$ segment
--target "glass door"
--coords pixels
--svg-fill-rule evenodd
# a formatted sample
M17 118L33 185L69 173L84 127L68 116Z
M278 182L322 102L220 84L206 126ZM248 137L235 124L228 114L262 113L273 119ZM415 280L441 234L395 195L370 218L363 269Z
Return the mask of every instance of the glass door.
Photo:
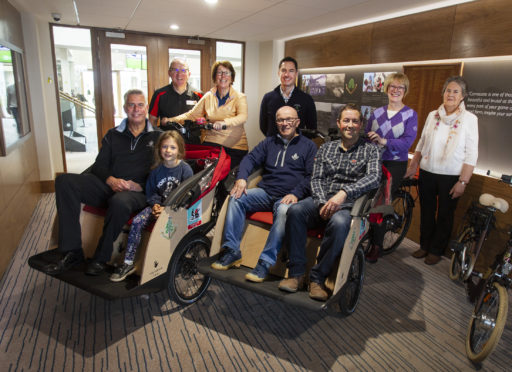
M98 145L93 68L91 48L91 35L89 29L84 28L52 26L56 69L58 84L60 113L65 154L65 161L67 172L74 173L81 173L93 163L98 153Z
M148 90L148 77L147 56L146 47L142 46L121 44L110 44L111 51L112 81L112 87L114 106L114 119L116 127L126 116L123 109L124 101L124 94L131 89L141 89L147 96Z

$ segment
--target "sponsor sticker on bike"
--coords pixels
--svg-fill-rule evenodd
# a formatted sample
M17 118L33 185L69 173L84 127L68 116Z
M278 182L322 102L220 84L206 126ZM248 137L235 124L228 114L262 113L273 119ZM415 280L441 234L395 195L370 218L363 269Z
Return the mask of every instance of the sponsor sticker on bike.
M190 230L202 224L202 200L200 200L197 202L187 210L187 224L188 230Z

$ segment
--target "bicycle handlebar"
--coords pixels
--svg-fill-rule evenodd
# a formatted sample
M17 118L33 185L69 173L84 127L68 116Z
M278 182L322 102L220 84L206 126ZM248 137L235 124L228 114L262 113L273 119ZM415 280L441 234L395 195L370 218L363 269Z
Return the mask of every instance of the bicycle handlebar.
M509 175L503 174L489 170L488 169L487 174L488 176L499 179L501 181L510 185L512 185L512 175Z

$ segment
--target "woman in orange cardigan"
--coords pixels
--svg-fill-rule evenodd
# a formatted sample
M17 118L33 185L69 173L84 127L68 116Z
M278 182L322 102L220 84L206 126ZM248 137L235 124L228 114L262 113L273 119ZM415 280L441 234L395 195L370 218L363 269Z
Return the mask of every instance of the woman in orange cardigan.
M248 153L248 144L244 124L247 120L247 100L245 94L238 92L232 87L235 77L235 71L232 65L229 61L217 61L212 67L212 80L216 87L209 90L191 110L183 114L170 119L170 121L174 121L182 123L186 120L195 120L202 117L213 124L215 130L208 131L203 144L216 146L220 145L224 147L226 152L231 158L231 168L238 166L243 157ZM221 129L225 125L226 129Z

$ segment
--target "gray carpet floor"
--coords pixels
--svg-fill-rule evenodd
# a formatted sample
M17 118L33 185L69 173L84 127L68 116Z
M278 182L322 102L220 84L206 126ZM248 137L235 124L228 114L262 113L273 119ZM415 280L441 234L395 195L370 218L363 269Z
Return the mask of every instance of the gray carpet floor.
M367 267L365 282L360 302L355 313L346 318L320 312L305 311L214 280L205 296L197 303L182 309L169 299L166 292L117 301L106 301L31 269L26 263L29 256L48 248L51 223L55 214L54 194L43 194L11 263L0 284L0 371L321 371L503 371L512 369L512 333L509 319L500 343L494 353L476 368L466 358L464 345L466 330L472 307L466 300L463 287L452 282L448 277L448 259L431 268L409 254L418 247L408 240L394 253Z

